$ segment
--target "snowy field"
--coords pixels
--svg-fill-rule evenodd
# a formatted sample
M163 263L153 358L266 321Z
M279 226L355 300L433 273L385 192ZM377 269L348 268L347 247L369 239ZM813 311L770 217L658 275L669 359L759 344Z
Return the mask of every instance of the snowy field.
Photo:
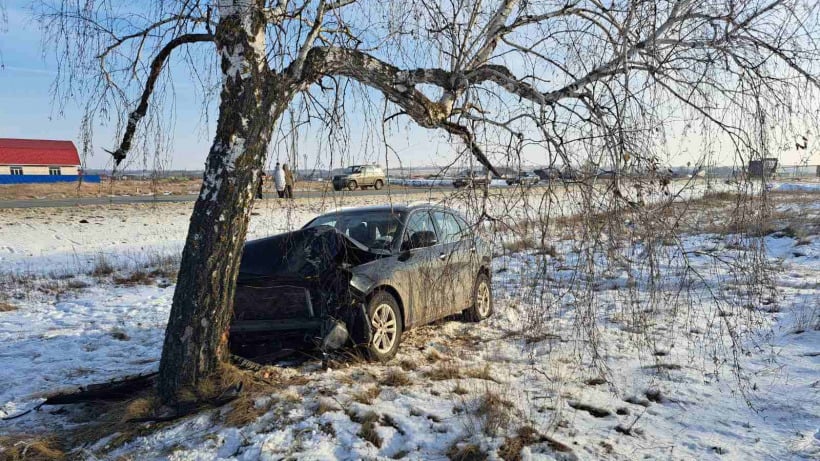
M775 213L784 220L780 227L803 225L801 232L779 231L762 238L764 255L773 265L770 294L747 298L734 278L712 256L743 262L739 236L690 232L679 244L662 247L664 283L649 297L645 272L612 269L582 283L594 296L595 348L583 343L594 340L578 331L589 307L569 286L582 278L583 256L575 239L554 240L555 252L507 251L493 261L494 317L478 325L448 320L408 332L396 358L386 366L342 360L324 371L318 361L272 368L282 387L253 399L252 417L239 423L231 417L231 405L199 414L118 443L111 436L74 452L80 459L240 459L507 459L820 459L820 196L814 193L775 200ZM3 268L0 328L0 417L14 415L38 405L44 392L156 369L174 284L162 273L144 284L116 278L181 249L191 206L168 204L153 206L92 207L80 209L18 210L0 217L0 262ZM255 238L298 227L315 215L340 204L300 201L288 205L269 200L255 210L250 233ZM0 435L70 430L78 410L68 406L55 414L45 409L0 424ZM342 205L380 203L382 198L360 198ZM636 257L646 250L638 243L624 252ZM101 258L113 268L100 273Z

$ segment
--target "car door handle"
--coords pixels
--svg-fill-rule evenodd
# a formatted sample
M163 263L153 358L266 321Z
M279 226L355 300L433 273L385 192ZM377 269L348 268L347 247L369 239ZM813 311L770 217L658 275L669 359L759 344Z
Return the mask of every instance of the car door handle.
M439 259L441 260L445 260L446 259L448 255L444 253L442 253L439 255Z

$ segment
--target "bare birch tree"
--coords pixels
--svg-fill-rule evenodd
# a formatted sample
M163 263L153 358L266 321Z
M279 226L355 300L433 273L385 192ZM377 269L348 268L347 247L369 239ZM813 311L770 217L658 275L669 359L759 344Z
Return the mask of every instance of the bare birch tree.
M274 0L156 1L122 6L106 0L56 0L38 5L36 13L61 65L57 96L79 98L86 102L88 127L101 117L117 117L121 137L111 153L117 165L134 152L138 141L163 125L145 122L162 114L173 89L169 71L185 68L207 85L210 65L219 64L218 118L200 193L190 221L160 365L159 393L166 402L175 402L181 392L218 373L228 357L227 340L237 271L256 189L274 129L298 100L344 99L347 82L356 82L371 98L387 100L391 115L384 119L407 118L420 127L445 131L491 173L498 174L494 164L533 149L549 164L611 170L613 179L604 187L591 187L587 193L611 196L618 207L640 208L641 193L625 188L621 178L640 173L652 187L664 187L658 147L668 136L681 136L696 123L730 145L729 154L749 158L765 156L771 123L805 114L818 86L818 6L811 0L619 0L447 0L370 1L340 0Z

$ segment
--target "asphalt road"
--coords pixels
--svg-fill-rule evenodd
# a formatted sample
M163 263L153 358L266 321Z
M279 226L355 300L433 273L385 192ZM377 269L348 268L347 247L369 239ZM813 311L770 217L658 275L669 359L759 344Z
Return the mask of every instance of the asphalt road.
M197 195L167 195L133 196L89 197L82 197L55 199L0 200L0 209L23 208L53 208L92 205L157 203L168 203L191 202L196 201ZM329 195L370 196L383 195L387 193L386 189L379 191L371 189L365 190L333 192L313 191L296 191L296 198L319 198ZM275 199L278 195L271 193L264 194L266 199ZM417 192L424 192L427 188L419 188ZM402 188L400 192L404 193L408 190Z

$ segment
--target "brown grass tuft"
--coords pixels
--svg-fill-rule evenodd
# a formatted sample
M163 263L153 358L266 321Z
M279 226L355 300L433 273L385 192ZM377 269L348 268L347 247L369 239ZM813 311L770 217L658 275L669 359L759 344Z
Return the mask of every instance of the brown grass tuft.
M122 413L121 422L128 422L137 419L149 417L154 414L160 405L158 398L155 396L147 396L134 399L127 403Z
M464 371L463 376L465 377L490 381L497 383L500 382L492 375L491 370L489 363L486 363L484 367L480 368L471 368Z
M418 366L416 362L410 360L404 359L405 360L401 360L400 365L403 370L408 371L412 371L416 370Z
M3 301L0 301L0 312L10 312L18 310L16 306Z
M536 248L539 246L538 242L533 238L529 237L526 237L504 242L503 249L510 253L515 253L524 251Z
M380 448L383 442L377 431L379 417L373 413L369 413L375 416L375 419L369 418L363 422L360 430L358 436L374 445L375 447Z
M451 446L447 453L448 458L452 461L482 461L488 458L487 454L482 451L478 445L472 444L456 443Z
M478 405L475 412L482 422L482 429L485 434L489 436L496 436L500 429L508 427L512 419L512 411L513 407L512 403L502 397L498 394L490 390L486 390L484 394L479 399Z
M4 461L16 461L20 460L35 461L49 461L66 459L66 455L54 438L37 436L30 437L26 436L0 436L0 458Z
M469 393L469 390L462 386L461 383L457 383L455 387L452 392L456 394L457 395L465 395Z
M270 398L265 404L257 405L256 400L253 395L242 394L230 404L230 408L223 416L225 425L229 427L240 427L245 426L255 421L261 416L269 411L271 407L272 400Z
M432 380L436 380L437 381L454 379L462 377L460 371L457 365L451 361L445 361L438 364L429 370L424 372L424 376Z
M155 282L154 274L140 270L137 270L126 276L114 276L113 279L114 284L126 286L149 285Z
M521 452L524 447L534 445L534 444L543 442L547 439L533 428L529 426L524 426L518 429L517 436L506 438L504 443L499 447L498 454L504 461L521 461Z
M412 381L405 372L400 369L392 368L387 371L380 382L383 385L394 387L400 387L410 385Z
M370 404L378 397L382 390L377 386L372 386L368 388L352 394L352 397L354 401L364 404Z
M93 277L104 277L112 274L116 271L114 267L106 255L100 253L96 257L90 273Z

